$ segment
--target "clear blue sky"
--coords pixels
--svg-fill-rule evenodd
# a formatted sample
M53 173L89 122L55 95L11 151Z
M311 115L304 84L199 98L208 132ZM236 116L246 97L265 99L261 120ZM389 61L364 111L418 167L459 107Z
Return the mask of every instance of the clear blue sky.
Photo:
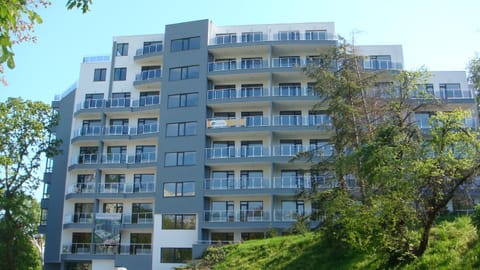
M94 0L90 13L84 14L77 10L67 11L65 7L66 0L52 0L53 4L46 9L39 10L44 22L36 28L37 44L25 43L15 47L16 68L5 72L9 84L6 88L0 84L0 102L11 96L17 96L49 103L53 100L55 94L60 94L77 80L82 56L103 55L110 55L113 36L162 33L166 24L203 19L209 19L218 25L230 25L297 22L335 22L337 34L350 38L352 32L356 32L355 37L356 43L361 45L376 44L403 44L405 64L407 69L416 69L424 65L430 70L465 70L468 61L480 52L480 0L405 0L399 1L377 0L291 0L287 1L281 0L194 0L172 1L150 0Z
M407 69L415 69L424 65L430 70L465 70L468 61L480 52L480 0L408 0L396 1L374 0L343 0L298 0L292 1L274 0L194 0L172 1L150 0L94 0L90 13L84 14L77 10L67 11L65 7L66 0L52 0L53 4L46 9L39 10L45 22L36 28L37 42L18 45L15 49L17 67L13 70L7 70L5 75L9 83L8 87L0 86L0 102L11 96L18 96L50 103L55 94L60 94L77 79L82 56L110 54L113 36L124 35L162 33L165 25L192 20L209 19L218 25L335 21L337 34L350 37L352 32L358 32L355 36L358 45L377 44L403 44L405 64Z

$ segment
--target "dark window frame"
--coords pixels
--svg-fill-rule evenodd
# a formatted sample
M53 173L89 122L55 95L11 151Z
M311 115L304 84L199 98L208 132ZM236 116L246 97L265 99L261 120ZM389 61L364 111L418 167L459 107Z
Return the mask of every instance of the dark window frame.
M106 81L106 75L107 69L105 68L98 68L94 69L94 77L93 81L96 82L102 81Z

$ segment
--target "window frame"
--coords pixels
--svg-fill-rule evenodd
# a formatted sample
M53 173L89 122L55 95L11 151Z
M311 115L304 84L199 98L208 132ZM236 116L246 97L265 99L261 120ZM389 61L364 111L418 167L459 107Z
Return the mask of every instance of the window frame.
M173 52L177 52L191 50L200 49L200 36L193 36L195 37L191 37L176 39L172 39L170 45L170 51Z
M192 65L188 66L184 66L171 68L169 70L169 80L171 81L175 81L191 79L197 79L199 78L200 66L198 65Z
M163 188L163 196L164 198L185 197L194 197L195 195L195 182L193 181L188 181L184 182L165 182ZM191 190L193 190L191 194L185 195L185 186L190 184L193 189ZM172 187L174 189L172 195L168 195L166 187L167 185Z
M116 56L128 56L128 50L129 44L127 43L117 43L116 46Z
M192 166L196 165L196 151L184 151L180 152L166 152L165 155L164 163L164 167L169 167L188 166ZM188 156L186 155L193 157L193 162L189 163L184 162L189 160L185 158ZM172 163L168 162L167 163L168 159L171 159L174 158L176 162Z
M199 97L199 93L197 92L192 92L190 93L185 93L179 94L169 95L167 99L167 108L174 108L189 107L193 107L198 106ZM178 101L174 100L178 97Z
M125 81L127 76L127 68L125 67L117 67L119 68L114 68L114 76L113 81Z
M195 214L163 214L162 217L162 230L195 230L197 225L196 216ZM185 223L186 217L193 220L193 222L191 223ZM167 224L166 221L171 221L171 224Z
M186 121L188 122L183 122L167 123L166 126L166 137L178 137L189 136L193 136L197 135L197 122L195 121ZM189 131L189 130L194 132L186 132ZM188 128L186 127L191 126Z
M95 68L94 71L94 76L93 81L96 82L106 81L106 75L107 69L105 68Z

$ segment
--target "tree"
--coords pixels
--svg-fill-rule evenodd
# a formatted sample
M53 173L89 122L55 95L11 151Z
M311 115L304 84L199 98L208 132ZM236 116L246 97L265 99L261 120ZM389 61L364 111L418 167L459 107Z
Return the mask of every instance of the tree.
M0 73L4 72L3 64L6 63L7 67L11 69L15 68L13 45L23 42L36 41L36 36L33 35L35 26L42 23L42 19L36 10L40 7L48 7L51 3L47 0L10 0L6 1L0 1ZM68 0L66 5L68 9L79 8L85 13L89 10L92 0ZM5 80L2 79L3 83L6 84Z
M473 59L469 62L468 68L469 74L469 79L473 86L477 91L477 103L480 104L480 57Z
M423 254L428 246L429 232L435 220L460 188L468 183L479 171L480 154L477 133L462 125L467 113L459 110L449 113L439 113L432 118L430 130L420 130L414 122L416 111L425 108L429 110L442 111L442 103L419 87L428 75L423 71L375 72L363 70L362 58L356 55L353 47L344 43L324 55L322 65L308 67L305 73L316 81L315 89L323 100L315 107L325 109L332 119L333 135L331 143L335 150L331 157L321 160L312 169L328 174L336 188L322 192L314 192L310 197L325 212L325 219L322 227L327 236L342 247L354 248L363 252L373 252L385 257L386 264L393 265L410 260ZM312 158L316 156L317 149L303 154Z
M16 260L15 247L22 239L17 236L22 233L28 236L34 235L32 230L25 231L26 225L22 220L27 220L25 216L28 212L24 210L29 202L25 197L37 189L40 183L38 172L43 157L50 157L57 153L57 148L60 141L51 138L51 129L56 123L56 116L47 104L40 102L35 102L18 98L10 98L5 102L0 104L0 208L2 227L1 233L6 252L3 260L6 264L6 269L17 269L21 262Z
M14 201L14 206L11 210L12 215L14 218L15 229L13 232L14 237L13 246L8 246L9 241L11 226L5 218L0 216L0 254L7 254L11 252L13 253L13 259L15 262L14 269L18 270L23 269L27 270L34 269L41 269L41 254L37 248L33 243L37 228L37 224L40 217L40 207L38 203L33 197L20 194L16 194L12 201ZM0 262L0 269L12 269L12 268L8 260L2 259Z

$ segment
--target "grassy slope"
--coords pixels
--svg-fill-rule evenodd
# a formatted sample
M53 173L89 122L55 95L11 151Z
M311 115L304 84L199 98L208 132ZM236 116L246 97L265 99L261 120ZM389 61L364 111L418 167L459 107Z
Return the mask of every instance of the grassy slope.
M332 249L316 234L311 233L304 235L280 237L262 240L248 241L244 243L224 247L226 254L225 260L213 269L305 269L379 269L379 263L374 256L354 254L345 254ZM477 241L477 234L468 217L460 217L451 221L447 220L439 223L432 231L431 244L425 255L409 265L401 267L401 269L480 269L480 241Z

